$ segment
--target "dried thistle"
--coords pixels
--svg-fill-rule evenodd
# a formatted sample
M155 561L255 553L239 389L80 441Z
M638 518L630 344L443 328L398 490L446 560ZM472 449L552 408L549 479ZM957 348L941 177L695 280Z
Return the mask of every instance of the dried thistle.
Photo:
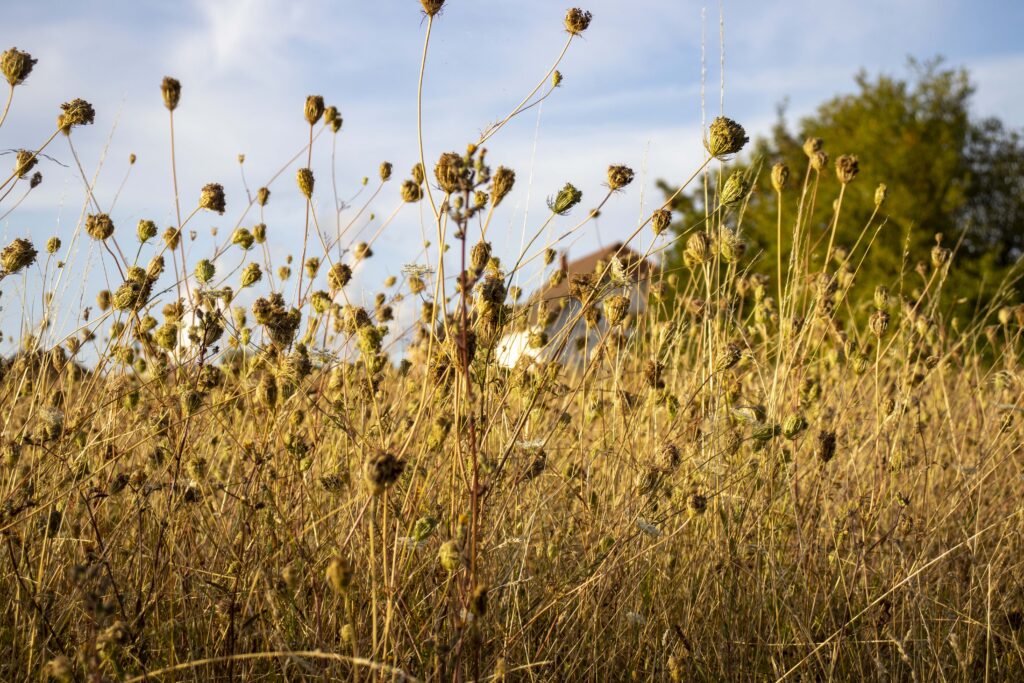
M95 117L95 113L94 109L90 103L80 98L76 98L68 102L61 104L62 113L58 116L57 123L58 128L65 134L69 134L72 127L93 124Z

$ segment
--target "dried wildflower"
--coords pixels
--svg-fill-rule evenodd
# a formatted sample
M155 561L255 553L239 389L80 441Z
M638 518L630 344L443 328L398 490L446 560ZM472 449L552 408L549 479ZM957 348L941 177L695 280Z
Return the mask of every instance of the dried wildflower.
M622 295L614 295L607 298L603 304L605 316L608 320L608 324L612 327L619 325L625 318L629 311L630 303L629 297Z
M811 168L820 173L827 168L829 161L829 155L823 151L816 151L810 158L810 162Z
M488 586L485 584L478 584L473 590L470 596L469 604L470 612L477 617L482 617L486 614L488 603Z
M609 188L614 191L619 190L629 185L633 180L635 175L633 170L627 166L621 165L613 165L608 167L607 175Z
M712 255L712 245L710 236L704 231L697 231L690 236L687 241L684 253L684 260L687 266L692 268L710 262Z
M941 241L942 237L941 234L936 236L936 244L932 249L930 254L932 266L937 269L946 265L951 261L952 255L952 251L948 248L941 246Z
M55 237L50 237L47 241L46 247L47 253L52 254L56 253L60 249L61 245L61 241L58 237L54 236Z
M405 180L402 184L400 190L401 197L404 202L413 203L420 201L423 198L421 186L412 180Z
M671 223L672 215L670 210L666 209L661 209L654 212L651 219L652 223L652 228L655 236L659 236L668 228Z
M734 171L727 179L722 188L719 199L720 205L723 207L728 208L736 205L743 201L749 189L749 184L743 172L739 171Z
M226 208L225 193L222 184L211 183L204 186L201 191L199 203L200 208L223 214Z
M392 453L382 452L369 458L366 462L364 468L364 477L374 495L380 494L400 477L405 467L405 463L397 458ZM367 329L377 329L375 328L363 328Z
M457 571L462 565L463 561L461 549L457 541L453 540L448 540L440 546L438 556L441 566L450 573Z
M567 11L564 22L566 30L573 35L580 35L588 28L592 20L592 16L591 12L582 10L578 8L572 8Z
M514 170L507 168L503 166L499 166L492 177L491 193L490 194L493 207L497 207L511 191L514 185L516 176Z
M836 450L836 435L834 431L823 430L818 433L815 446L815 455L825 464L834 458Z
M207 259L202 259L196 264L195 271L195 276L198 282L205 284L209 282L214 277L215 271L215 267L213 263Z
M168 227L164 232L162 236L163 239L167 248L171 250L177 249L181 239L181 233L180 229L172 227Z
M774 164L771 170L771 182L774 189L777 193L781 193L787 185L789 177L789 167L784 163L780 162L775 164Z
M349 562L342 558L334 556L328 564L325 574L328 583L334 592L339 595L345 594L350 588L354 575L353 570Z
M297 183L300 190L307 199L310 199L313 192L315 182L312 170L308 168L300 168L297 172Z
M51 679L60 683L70 682L75 680L75 675L74 668L70 659L63 655L61 655L49 661L44 668L44 674L47 679Z
M841 184L846 185L853 181L859 173L859 165L858 158L854 155L841 155L836 160L836 174Z
M17 238L0 252L0 264L3 268L5 274L13 274L31 265L36 260L37 252L32 242L23 238Z
M386 182L391 179L393 167L390 162L385 161L380 164L379 173L380 178L382 182Z
M243 269L241 275L241 287L244 288L250 287L258 282L262 279L262 271L260 265L254 262L246 265Z
M672 473L681 463L682 458L678 447L674 444L670 443L665 443L658 451L656 458L657 468L664 473Z
M421 4L425 13L429 17L433 17L439 13L445 4L445 0L421 0Z
M877 310L870 316L869 323L869 329L875 337L880 338L885 335L888 328L891 316L886 310Z
M742 357L742 348L734 342L730 342L725 346L720 355L715 368L720 371L732 368L738 363Z
M3 73L9 84L13 87L21 84L30 74L38 60L34 59L28 52L20 51L16 47L12 47L0 56L0 69Z
M875 191L874 198L875 207L877 208L882 206L887 198L887 187L884 183L880 183L877 187Z
M19 178L25 178L31 171L38 161L37 154L31 151L22 149L16 151L16 160L14 173Z
M318 95L311 95L306 98L304 110L304 115L306 120L311 126L316 124L323 116L325 112L325 106L323 97Z
M141 219L137 226L137 236L140 242L144 243L153 238L157 235L158 229L155 223L151 220Z
M731 119L720 115L714 119L709 127L707 136L704 142L705 148L712 157L719 158L739 152L749 140L742 125Z
M369 258L373 256L373 252L368 243L364 242L358 242L353 248L353 257L356 261L360 261Z
M570 183L566 183L556 196L547 200L548 207L554 213L558 215L565 215L581 201L582 196L582 192Z
M181 91L181 83L176 79L168 76L164 78L161 84L161 90L165 106L168 110L173 112L177 107L179 103Z
M43 179L43 177L41 173L37 171L32 175L30 179L29 184L30 189L34 189L40 185Z
M251 232L255 243L260 244L265 244L267 227L263 222L258 224L254 225Z
M328 285L332 291L336 291L342 289L351 281L352 275L352 270L348 265L341 263L334 263L328 271L327 277Z
M687 497L686 502L687 510L691 517L699 516L704 514L707 508L707 500L706 496L698 492L693 492Z
M727 263L735 263L740 260L746 251L746 242L737 231L726 228L723 228L720 234L719 247L719 253L723 261Z
M87 216L85 228L87 233L94 239L100 241L107 239L114 233L114 225L109 215L102 213L98 214L91 214Z
M787 439L795 439L807 426L807 420L800 414L790 414L784 421L782 427L782 435Z
M803 144L803 150L809 159L822 149L824 142L821 138L813 137L808 137Z
M231 239L231 243L241 247L244 250L248 251L253 246L255 239L251 232L247 228L238 227L232 234Z
M439 186L446 193L453 194L466 188L469 177L469 173L462 156L454 152L442 153L435 167L434 174Z
M93 124L95 117L95 111L90 103L80 98L77 98L71 101L61 104L62 113L58 116L57 123L58 128L65 134L69 134L72 127Z

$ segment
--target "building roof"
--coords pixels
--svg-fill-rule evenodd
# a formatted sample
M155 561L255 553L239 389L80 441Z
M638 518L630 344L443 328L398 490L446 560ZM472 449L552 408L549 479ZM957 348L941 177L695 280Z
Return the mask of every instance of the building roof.
M563 268L567 271L566 276L559 284L553 287L547 282L530 296L527 305L543 301L556 301L568 297L569 289L569 282L572 275L594 273L600 260L606 263L617 255L634 283L646 280L648 275L653 268L652 264L635 251L625 246L620 242L616 242L608 246L571 262L565 263L565 257L563 252Z

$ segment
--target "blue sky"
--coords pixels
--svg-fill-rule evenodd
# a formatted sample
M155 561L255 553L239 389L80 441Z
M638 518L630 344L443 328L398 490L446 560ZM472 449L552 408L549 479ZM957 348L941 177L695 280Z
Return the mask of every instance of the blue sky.
M417 159L415 91L425 23L417 0L381 0L375 3L333 0L178 0L163 2L55 2L12 3L4 9L3 42L31 52L40 61L27 83L17 89L11 115L0 131L0 150L36 146L50 134L60 102L82 96L97 107L96 125L74 132L75 144L90 178L100 165L96 194L102 205L110 204L124 176L129 152L139 157L112 214L125 244L140 217L168 226L173 213L166 121L158 87L163 75L175 75L183 84L182 104L176 115L180 185L184 205L193 205L202 184L221 181L228 191L226 216L205 215L192 225L201 236L189 246L191 263L209 253L213 226L225 233L239 220L244 198L236 157L243 152L250 187L262 185L303 143L308 132L301 114L306 94L319 93L341 110L346 123L337 140L337 181L341 198L352 197L383 160L394 162L395 176L368 209L377 222L397 206L399 184ZM950 64L968 67L979 87L974 102L977 116L997 115L1013 126L1024 126L1024 95L1017 84L1024 75L1024 3L928 0L840 2L814 0L697 2L658 0L595 0L584 5L595 14L591 27L563 61L564 86L540 107L518 118L488 144L490 162L515 168L519 182L491 229L498 256L514 260L526 226L532 232L545 216L544 199L570 180L584 191L583 209L602 197L607 165L621 162L635 167L639 180L609 204L599 220L569 247L575 257L630 233L642 211L656 203L655 179L682 179L701 162L701 120L720 113L720 8L724 15L725 111L755 135L768 132L778 103L788 97L791 121L833 95L850 91L857 69L903 74L907 57L945 56ZM463 149L488 123L503 116L546 72L565 39L561 20L568 5L547 0L451 0L434 27L425 90L425 142L428 165L443 151ZM86 193L66 144L60 139L40 165L45 182L0 224L3 242L28 233L41 242L54 233L68 241L79 219ZM382 279L418 257L424 218L418 207L405 207L374 248L376 256L360 268L351 296L372 298ZM275 253L298 251L304 215L291 168L274 187L266 218ZM68 298L65 315L74 315L78 299L90 302L111 272L96 249L84 241L72 253L57 296ZM4 281L0 328L15 335L22 304L39 309L24 278ZM330 134L314 148L318 213L331 224ZM702 39L707 61L705 112L701 100ZM570 216L554 230L575 224Z

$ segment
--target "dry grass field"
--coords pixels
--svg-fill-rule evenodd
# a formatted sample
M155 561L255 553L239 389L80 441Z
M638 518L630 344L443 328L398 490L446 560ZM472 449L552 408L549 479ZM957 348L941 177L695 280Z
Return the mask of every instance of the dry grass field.
M859 180L856 156L828 157L840 141L808 139L806 168L764 167L777 191L779 238L794 246L768 277L751 272L742 229L750 179L738 174L714 183L705 222L673 232L669 201L648 211L618 252L585 274L561 271L548 225L564 236L587 230L593 217L571 184L552 194L549 214L529 229L523 253L495 254L486 233L502 202L525 182L486 155L487 140L556 86L557 61L528 96L467 148L422 161L406 175L384 164L379 179L404 211L424 211L429 239L420 263L379 284L372 308L349 303L352 266L372 256L373 238L356 244L315 211L314 196L332 189L308 168L341 126L337 111L312 95L294 125L309 132L309 146L246 199L211 182L199 193L181 188L176 226L128 225L83 188L82 220L62 235L20 234L1 251L3 306L26 333L0 369L0 679L11 681L419 680L424 681L792 680L1003 681L1024 679L1022 308L1007 304L1013 280L972 320L948 319L941 304L948 273L957 268L957 244L947 237L922 260L912 253L867 302L846 297L886 226L884 185L875 192L876 213L851 245L807 229L812 220L843 221L843 191ZM69 249L92 249L119 281L57 336L47 323ZM72 141L94 119L92 104L76 99L63 105L51 139L20 152L0 191L5 212L28 189L37 155ZM673 183L683 192L715 179L748 140L741 124L720 116L705 131L706 161ZM264 207L289 194L307 199L294 261L265 249ZM209 254L185 253L194 216L227 210L238 217ZM512 275L543 260L548 284L568 283L566 297L546 301L512 290ZM13 48L2 56L13 110L34 58ZM530 349L510 368L496 361L501 339L525 331ZM629 167L611 165L600 203L614 202L635 176ZM189 105L176 80L161 85L172 146L175 109ZM644 268L677 241L685 251L686 269ZM424 68L442 0L423 0ZM573 9L566 16L566 49L574 49L591 16ZM46 300L43 319L17 321L21 294ZM826 174L839 174L838 196L817 191ZM422 315L400 323L394 312L411 301ZM223 273L216 265L232 251L242 266ZM640 287L647 306L630 307Z

